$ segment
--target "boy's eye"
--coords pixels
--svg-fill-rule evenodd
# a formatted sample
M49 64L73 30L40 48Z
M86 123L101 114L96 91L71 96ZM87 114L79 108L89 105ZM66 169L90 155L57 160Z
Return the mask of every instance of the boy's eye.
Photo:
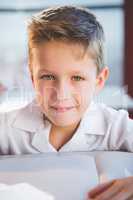
M73 76L72 79L78 81L83 80L85 79L80 76Z
M39 78L43 79L48 80L55 80L55 77L52 75L43 75Z

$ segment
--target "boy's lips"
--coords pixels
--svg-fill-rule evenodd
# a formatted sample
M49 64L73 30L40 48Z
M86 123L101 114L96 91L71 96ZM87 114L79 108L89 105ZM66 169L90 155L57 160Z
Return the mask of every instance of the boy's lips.
M50 107L56 110L58 112L65 112L74 108L76 107L74 106L70 106L72 107Z

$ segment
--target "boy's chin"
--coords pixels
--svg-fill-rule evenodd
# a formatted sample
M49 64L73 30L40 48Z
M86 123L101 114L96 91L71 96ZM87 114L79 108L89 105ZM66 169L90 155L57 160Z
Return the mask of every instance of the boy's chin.
M53 123L51 124L54 124L55 126L64 127L71 126L78 123L80 120L79 118L75 118L71 119L72 118L66 119L57 119L53 118L49 120Z
M51 109L44 109L44 106L43 108L43 112L44 112L46 117L48 118L51 123L57 126L63 127L68 126L70 126L76 124L80 121L81 117L81 114L79 110L75 109L70 110L65 112L56 112L55 110Z

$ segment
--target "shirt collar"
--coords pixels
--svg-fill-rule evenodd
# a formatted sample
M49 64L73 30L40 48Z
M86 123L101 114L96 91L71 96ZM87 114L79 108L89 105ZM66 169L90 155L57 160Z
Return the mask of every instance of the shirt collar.
M46 119L43 120L43 114L40 109L35 100L19 111L18 112L15 118L15 119L12 120L12 125L13 127L28 131L29 132L38 132L39 129L44 129L49 127L50 126L50 122ZM85 134L100 135L104 135L106 130L106 125L102 110L98 105L93 102L92 102L85 112L83 116L77 131L78 132Z

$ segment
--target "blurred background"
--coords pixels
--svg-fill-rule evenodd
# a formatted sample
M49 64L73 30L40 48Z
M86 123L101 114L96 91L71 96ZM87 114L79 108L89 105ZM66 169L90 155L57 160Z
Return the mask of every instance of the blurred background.
M56 5L79 5L91 9L96 15L103 26L105 32L106 42L106 62L110 69L110 77L104 90L95 100L96 101L105 103L116 108L123 108L128 110L132 118L133 114L133 83L132 79L133 69L133 61L132 57L133 47L133 41L131 37L133 36L133 25L132 21L133 17L133 1L131 0L68 0L20 0L0 0L0 112L3 112L18 108L25 105L34 97L34 93L30 79L27 61L27 41L26 24L29 17L33 14L46 8Z

